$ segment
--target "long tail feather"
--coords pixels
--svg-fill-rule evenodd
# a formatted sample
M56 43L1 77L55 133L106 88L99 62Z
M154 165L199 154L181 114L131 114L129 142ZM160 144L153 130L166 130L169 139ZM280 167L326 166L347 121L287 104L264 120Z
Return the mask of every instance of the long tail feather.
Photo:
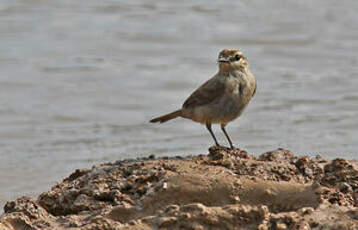
M157 117L149 121L152 123L154 123L158 122L163 123L167 121L181 116L181 110L176 110L178 111L175 111L171 113L167 114L163 116Z

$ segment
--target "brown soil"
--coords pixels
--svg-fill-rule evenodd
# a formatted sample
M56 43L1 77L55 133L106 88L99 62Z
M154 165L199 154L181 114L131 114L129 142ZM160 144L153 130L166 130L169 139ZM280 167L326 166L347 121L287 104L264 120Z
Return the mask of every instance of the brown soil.
M120 161L95 166L91 169L79 169L49 191L41 194L36 201L26 197L7 202L4 208L5 213L0 216L0 230L25 229L33 230L46 229L82 229L93 230L126 229L131 230L138 229L212 229L258 229L263 230L295 229L299 230L320 229L358 229L358 163L342 159L326 160L320 157L296 157L290 151L281 149L265 153L256 158L245 151L211 147L208 155L156 159L152 157L145 159Z

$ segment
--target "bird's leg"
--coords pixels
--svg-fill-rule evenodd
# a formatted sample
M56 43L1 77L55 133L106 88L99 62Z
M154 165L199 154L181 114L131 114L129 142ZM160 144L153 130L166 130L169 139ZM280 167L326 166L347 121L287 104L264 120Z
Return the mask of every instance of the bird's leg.
M234 147L230 138L225 129L226 124L221 124L221 128L227 139L230 145L230 148L233 149L234 149Z
M220 146L211 128L211 123L206 123L206 127L210 133L213 138L215 142L216 146L220 147Z

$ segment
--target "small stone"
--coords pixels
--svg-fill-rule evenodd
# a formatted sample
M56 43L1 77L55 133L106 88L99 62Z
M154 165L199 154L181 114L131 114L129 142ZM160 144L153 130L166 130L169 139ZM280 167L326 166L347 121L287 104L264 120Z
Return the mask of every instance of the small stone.
M353 191L352 187L346 182L342 182L338 184L338 186L339 190L343 193L352 193Z
M276 229L279 230L286 230L287 229L287 225L283 223L277 223L276 225Z
M168 207L167 205L165 212L167 213L176 212L174 211L179 211L180 207L177 205L169 205Z
M153 219L154 221L156 217L154 216L147 216L141 219L141 221L145 223L149 223L153 222Z
M314 176L313 175L313 173L312 169L309 168L305 168L304 171L305 175L309 176L310 177Z
M319 226L319 223L315 221L312 221L310 224L311 229L312 228L315 228Z
M128 224L133 226L134 225L136 224L136 221L132 220L131 219L128 223Z
M161 217L158 222L159 227L167 227L176 222L177 220L177 218L175 217Z
M304 215L309 215L313 213L314 211L314 209L310 207L306 207L308 208L303 208L300 210L303 216Z
M184 205L181 207L181 211L198 211L203 212L206 208L203 204L199 203L193 203L191 204Z
M163 184L163 188L165 191L168 187L168 186L167 182L164 182Z
M234 198L233 198L235 202L235 203L239 203L240 201L240 197L238 196L234 196Z
M179 218L184 219L190 219L191 218L191 214L189 213L184 213L180 214Z

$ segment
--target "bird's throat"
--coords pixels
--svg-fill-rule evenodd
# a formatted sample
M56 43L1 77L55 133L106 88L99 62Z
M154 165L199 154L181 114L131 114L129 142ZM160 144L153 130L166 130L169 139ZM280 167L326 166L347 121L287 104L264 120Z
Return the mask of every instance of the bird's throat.
M222 62L223 63L219 63L219 71L222 73L227 73L233 70L232 65L231 67L230 63Z

